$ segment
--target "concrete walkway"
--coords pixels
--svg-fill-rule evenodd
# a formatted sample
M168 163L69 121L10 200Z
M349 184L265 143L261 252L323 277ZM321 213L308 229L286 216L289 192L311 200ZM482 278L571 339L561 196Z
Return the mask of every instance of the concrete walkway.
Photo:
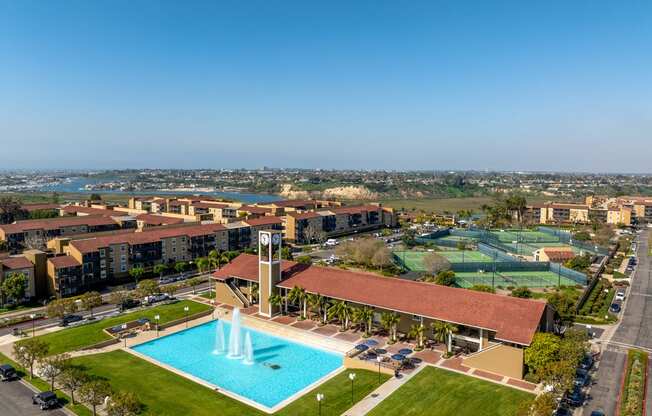
M405 374L400 378L393 377L381 385L375 390L343 414L343 416L364 416L400 387L406 383L413 377L424 369L427 365L421 365L414 370L407 374Z

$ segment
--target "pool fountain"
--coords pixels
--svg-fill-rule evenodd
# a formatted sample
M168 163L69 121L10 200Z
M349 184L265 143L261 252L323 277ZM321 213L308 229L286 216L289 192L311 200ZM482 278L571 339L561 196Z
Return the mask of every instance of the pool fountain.
M242 359L242 343L240 331L241 326L240 323L240 309L236 307L233 311L231 323L231 327L229 339L229 348L227 356L228 358L237 359Z
M222 321L219 319L216 325L215 338L215 343L213 353L217 355L225 353L226 347L224 333L224 329Z
M246 403L261 407L270 413L277 410L276 406L341 368L343 356L338 353L314 347L247 326L245 321L241 321L241 311L234 309L230 320L215 320L134 346L132 350L162 364L177 369L180 373L205 382L225 392L229 392Z
M252 342L250 333L247 331L245 335L244 352L244 358L243 363L247 365L251 365L254 364L254 358Z

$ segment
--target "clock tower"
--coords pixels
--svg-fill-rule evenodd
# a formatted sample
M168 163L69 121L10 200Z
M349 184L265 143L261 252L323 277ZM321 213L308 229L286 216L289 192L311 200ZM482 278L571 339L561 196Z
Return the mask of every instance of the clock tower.
M259 314L263 316L271 317L279 312L279 308L270 304L269 299L271 295L279 293L275 285L281 281L281 259L282 237L281 231L273 230L266 230L264 231L259 231L258 241L259 265Z

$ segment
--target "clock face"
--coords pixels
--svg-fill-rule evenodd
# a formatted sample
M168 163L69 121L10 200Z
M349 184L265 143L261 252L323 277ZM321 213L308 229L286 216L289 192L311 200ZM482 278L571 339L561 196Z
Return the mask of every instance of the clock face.
M267 246L269 243L269 234L262 234L260 238L261 244Z
M281 236L278 234L273 234L272 237L272 241L274 245L279 245L281 241Z

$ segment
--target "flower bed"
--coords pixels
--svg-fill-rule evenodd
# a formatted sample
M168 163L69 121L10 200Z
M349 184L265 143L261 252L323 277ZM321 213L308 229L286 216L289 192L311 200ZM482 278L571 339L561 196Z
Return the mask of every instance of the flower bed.
M647 353L637 350L630 350L628 353L626 373L623 382L620 399L619 412L619 416L643 416L645 413L645 399L647 372L648 358Z

